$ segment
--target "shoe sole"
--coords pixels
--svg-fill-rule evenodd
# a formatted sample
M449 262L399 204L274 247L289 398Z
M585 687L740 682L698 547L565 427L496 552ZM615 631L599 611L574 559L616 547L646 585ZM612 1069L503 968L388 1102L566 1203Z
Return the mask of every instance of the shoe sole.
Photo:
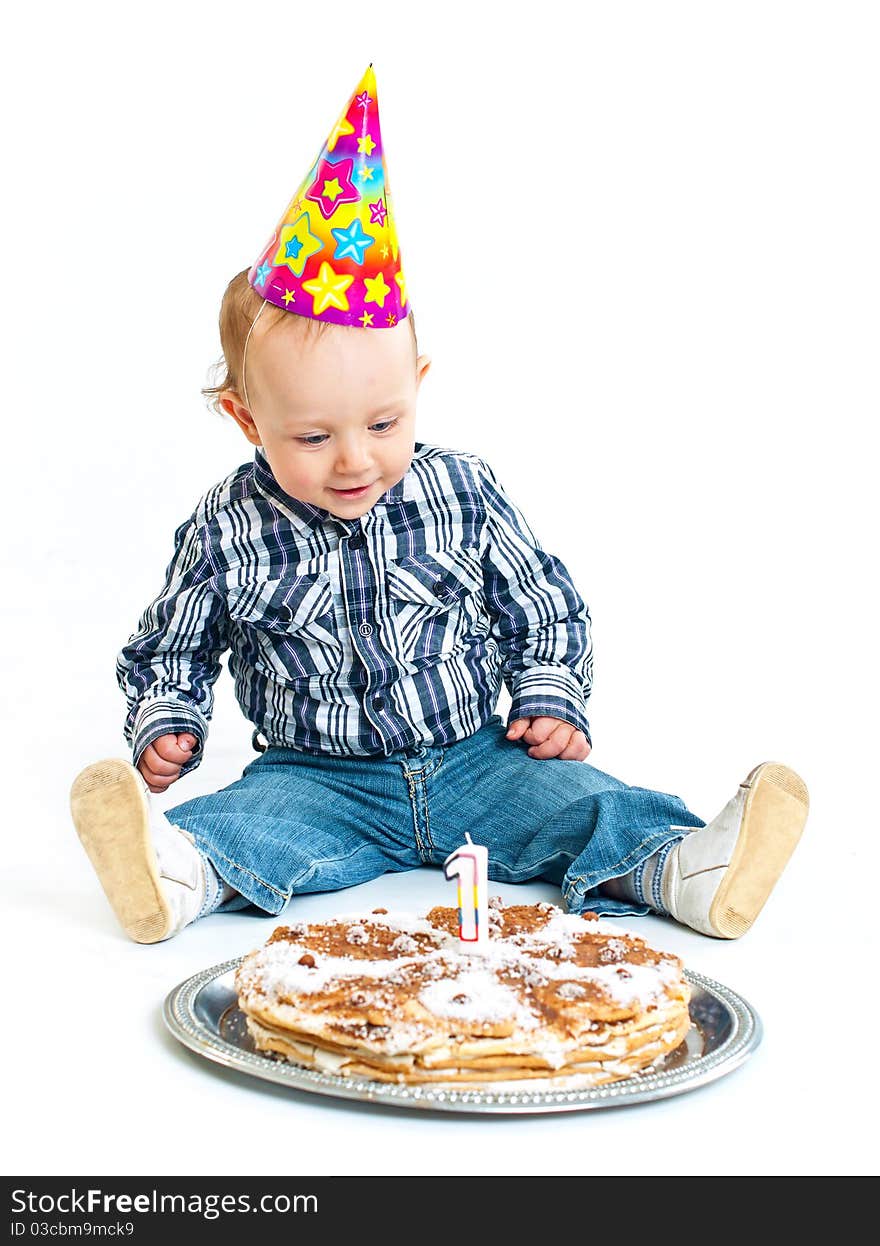
M749 929L760 912L784 869L801 836L809 810L809 797L805 783L793 770L779 763L764 763L753 770L741 786L749 789L735 846L728 868L710 907L709 923L721 938L738 938Z
M158 864L150 833L150 821L146 795L136 773L125 761L110 759L89 766L78 775L71 788L70 807L77 833L117 919L132 940L145 944L158 942L167 937L171 927L171 911L161 889Z

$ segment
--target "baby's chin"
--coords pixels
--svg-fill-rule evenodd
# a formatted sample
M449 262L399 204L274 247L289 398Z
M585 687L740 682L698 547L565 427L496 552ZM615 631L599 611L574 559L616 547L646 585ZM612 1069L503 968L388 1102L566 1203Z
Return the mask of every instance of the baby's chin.
M358 519L367 513L390 487L383 482L377 482L362 492L355 493L349 496L329 488L325 490L325 498L323 505L334 517L349 520Z
M320 504L334 517L349 520L354 520L362 517L392 488L398 483L403 476L396 476L391 480L384 479L376 482L363 492L347 496L342 492L328 488L323 491L324 499Z

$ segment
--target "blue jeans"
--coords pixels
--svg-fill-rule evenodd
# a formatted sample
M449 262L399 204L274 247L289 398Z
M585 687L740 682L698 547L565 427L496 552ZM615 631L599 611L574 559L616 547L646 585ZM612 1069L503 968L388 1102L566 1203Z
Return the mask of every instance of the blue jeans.
M221 906L226 911L250 903L276 916L293 895L347 888L389 872L440 865L470 832L473 841L488 846L490 880L511 883L542 879L559 885L568 911L623 915L648 913L648 906L612 899L597 890L604 881L627 873L686 829L705 825L677 797L627 785L584 762L531 759L524 744L506 741L503 721L495 715L473 736L450 746L409 750L386 757L340 758L273 746L245 768L241 778L218 792L199 796L167 811L168 821L189 831L220 877L241 895Z

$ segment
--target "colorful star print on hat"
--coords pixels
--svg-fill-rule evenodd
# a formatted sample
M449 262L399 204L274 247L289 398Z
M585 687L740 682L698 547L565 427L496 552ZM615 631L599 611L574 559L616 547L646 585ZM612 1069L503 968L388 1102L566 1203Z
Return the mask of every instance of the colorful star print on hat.
M409 308L392 209L380 127L375 76L370 64L264 249L248 274L249 283L266 301L295 313L323 321L367 328L388 328L407 316Z

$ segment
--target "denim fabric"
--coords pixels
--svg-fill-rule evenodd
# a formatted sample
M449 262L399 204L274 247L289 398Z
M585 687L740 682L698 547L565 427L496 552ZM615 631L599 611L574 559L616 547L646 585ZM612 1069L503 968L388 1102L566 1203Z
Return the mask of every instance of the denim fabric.
M441 865L447 855L464 842L465 832L489 850L489 880L511 883L542 879L559 885L568 911L624 915L648 913L649 905L617 900L598 893L600 883L628 872L688 828L704 826L678 797L627 785L584 762L531 759L523 744L507 741L502 720L497 715L472 736L446 747L412 749L385 757L334 757L273 746L245 768L241 778L218 792L194 798L167 811L168 821L190 832L219 875L250 903L276 916L294 894L344 889L386 873ZM224 911L243 906L238 898L220 906Z

